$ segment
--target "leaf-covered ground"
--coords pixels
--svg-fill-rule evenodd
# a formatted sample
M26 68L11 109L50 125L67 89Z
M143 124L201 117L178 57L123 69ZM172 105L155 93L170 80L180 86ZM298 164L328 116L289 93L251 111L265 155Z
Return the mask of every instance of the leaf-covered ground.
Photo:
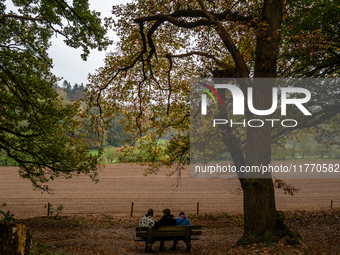
M308 246L308 250L300 246L292 246L283 240L271 247L264 247L260 244L244 247L232 247L241 236L243 232L243 215L213 215L191 216L192 224L203 225L203 232L200 240L192 242L192 254L340 254L340 209L321 211L286 211L286 222L293 230L297 230L301 235L304 243ZM35 245L36 254L49 254L42 251L47 249L56 254L73 254L77 255L96 254L104 255L119 254L145 254L143 242L134 242L135 228L141 218L133 217L118 217L110 215L84 215L80 216L69 216L60 218L50 217L38 217L19 220L30 227ZM173 242L165 242L165 249L159 253L159 242L155 243L151 254L185 254L185 246L183 242L179 243L176 253L169 250Z

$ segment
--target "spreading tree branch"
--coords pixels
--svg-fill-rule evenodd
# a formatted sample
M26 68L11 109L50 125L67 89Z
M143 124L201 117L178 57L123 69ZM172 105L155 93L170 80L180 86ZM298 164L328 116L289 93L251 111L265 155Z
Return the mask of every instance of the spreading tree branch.
M175 18L208 18L205 12L201 10L180 10L172 13L168 15L161 14L148 16L146 17L141 17L134 20L136 23L152 21L159 20L163 21L167 21L175 25L182 26L189 28L191 28L196 25L199 26L204 25L208 25L212 24L212 21L205 19L194 21L198 23L190 22L184 22L183 20L179 21ZM243 16L236 12L226 11L222 13L218 13L208 12L212 15L215 16L218 20L223 21L236 21L240 23L240 24L249 25L249 24L253 25L252 20L253 22L253 17L249 16Z
M35 17L25 16L13 14L5 14L0 16L0 20L10 18L25 20L36 21L40 21L46 19L43 17L39 16Z
M219 20L219 19L206 10L205 6L201 0L197 0L197 1L201 7L201 8L206 15L213 23L216 26L215 29L219 35L228 50L231 55L242 78L250 78L248 68L241 54L233 42L230 35L229 34L226 30L222 23ZM245 88L242 89L245 90ZM246 84L249 85L251 84Z
M218 66L224 69L229 70L235 72L237 71L236 68L233 67L224 63L218 59L213 55L203 52L198 51L194 51L192 52L181 54L174 55L170 54L168 54L165 56L169 59L170 58L183 58L194 55L201 56L208 58L213 59Z
M281 130L273 135L272 136L272 140L275 142L279 140L279 139L293 131L308 128L324 123L325 121L330 119L336 115L340 113L340 105L336 105L320 111L316 113L309 117L307 117L295 127L287 128Z

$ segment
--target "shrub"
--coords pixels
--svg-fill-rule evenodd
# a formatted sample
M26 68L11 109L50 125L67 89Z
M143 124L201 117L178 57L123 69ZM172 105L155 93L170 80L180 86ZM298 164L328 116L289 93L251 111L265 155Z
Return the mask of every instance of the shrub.
M112 162L114 161L116 157L115 155L116 155L115 151L115 147L109 146L108 146L104 149L104 153L103 156L109 161L107 162Z

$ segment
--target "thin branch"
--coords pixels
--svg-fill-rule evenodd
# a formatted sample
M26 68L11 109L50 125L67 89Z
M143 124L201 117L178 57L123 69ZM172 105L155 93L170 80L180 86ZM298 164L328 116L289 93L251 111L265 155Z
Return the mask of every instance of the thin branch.
M201 0L197 0L197 1L201 7L201 8L206 15L213 23L216 27L215 28L216 31L219 35L228 50L231 55L242 78L249 78L249 71L247 66L241 54L233 42L230 35L229 34L221 23L216 17L206 10L205 6ZM249 79L246 79L246 83L248 87L251 86L250 81ZM245 87L241 85L241 88L244 92L246 89Z
M15 132L6 128L2 126L0 126L0 130L4 131L8 133L10 133L18 137L22 137L27 138L41 136L43 134L45 133L43 132L37 134L27 135L23 135L25 134Z
M324 69L330 68L334 66L336 66L340 64L340 61L336 61L338 62L334 62L329 64L314 68L314 69L306 74L307 77L309 77L316 73L318 71Z
M38 53L43 60L52 68L53 68L53 66L49 60L45 57L43 53L41 53L39 49L34 46L33 44L28 41L23 37L21 35L12 25L6 23L6 25L12 29L17 36L21 38L21 40L29 45L34 51Z
M38 16L36 17L24 16L13 14L5 14L1 16L0 15L0 20L3 19L8 18L12 18L25 20L36 21L41 21L45 19L44 17L40 17Z
M166 54L167 59L168 57L169 62L170 66L169 64L168 77L168 84L169 90L167 106L167 115L169 115L170 109L170 99L172 90L171 81L171 73L173 62L172 64L172 59L170 54Z
M208 58L213 59L218 66L222 68L234 71L236 71L236 68L233 67L222 62L213 55L203 52L198 51L195 51L191 52L182 54L174 55L171 54L167 54L167 58L182 58L194 55L202 56Z
M195 28L201 26L208 26L213 24L213 22L209 20L205 19L201 19L197 21L190 22L186 22L182 20L178 20L175 18L168 15L158 15L154 16L149 16L144 18L140 18L133 20L137 23L139 23L147 21L161 21L162 23L166 21L178 27L189 28Z
M306 119L300 123L295 127L294 127L287 129L287 128L280 131L273 135L272 134L272 139L275 142L292 131L311 127L320 124L336 115L340 113L340 105L336 105L329 108L320 111L314 114L310 117L306 117ZM319 120L315 117L317 117L320 116Z
M63 10L67 10L66 9L62 4L62 3L68 8L69 8L69 9L75 18L79 20L89 31L93 32L93 34L95 34L94 32L85 22L73 8L69 6L67 2L63 0L60 2L62 2L61 4L58 0L55 0L55 1Z
M163 22L158 20L149 30L147 34L147 38L150 49L151 49L147 58L148 62L149 64L152 56L156 51L156 49L152 39L152 35Z

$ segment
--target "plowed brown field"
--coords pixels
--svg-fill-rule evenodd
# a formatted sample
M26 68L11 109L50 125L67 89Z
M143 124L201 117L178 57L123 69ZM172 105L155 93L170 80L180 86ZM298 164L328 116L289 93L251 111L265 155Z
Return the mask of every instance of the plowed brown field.
M242 193L236 192L240 185L238 179L190 179L188 170L183 171L180 183L175 176L165 176L169 169L163 169L156 175L143 176L144 170L140 165L120 164L109 164L99 174L100 181L97 185L86 176L80 176L69 179L58 179L50 183L49 187L53 189L54 194L48 194L33 190L30 182L19 177L17 167L0 167L0 204L5 202L7 206L4 210L9 210L15 214L15 218L22 218L47 215L47 210L45 206L49 201L55 209L61 204L64 206L63 215L78 214L108 214L129 216L132 202L134 202L133 216L142 216L148 208L153 208L156 212L165 208L169 208L176 214L182 209L188 214L196 214L198 201L200 214L209 213L215 214L223 212L230 213L242 213ZM286 181L300 190L294 197L286 196L282 190L276 190L276 199L277 209L284 210L304 209L309 210L330 208L333 199L333 207L340 207L340 178L338 179L286 179ZM327 163L340 163L336 161L327 161ZM319 163L326 163L326 161L319 161Z

